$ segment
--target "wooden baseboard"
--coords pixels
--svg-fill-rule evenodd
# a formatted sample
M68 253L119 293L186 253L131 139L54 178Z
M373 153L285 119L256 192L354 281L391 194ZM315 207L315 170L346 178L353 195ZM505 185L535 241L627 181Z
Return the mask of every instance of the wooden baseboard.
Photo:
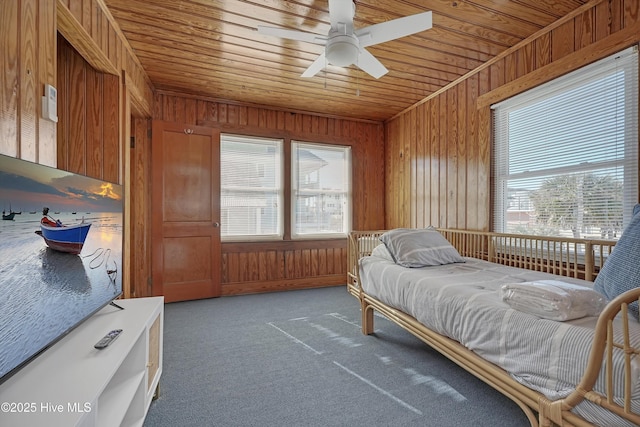
M287 279L271 281L263 281L241 282L222 284L222 296L226 296L248 294L295 290L343 285L346 286L346 274L336 274L334 275L318 276L314 277L295 279Z

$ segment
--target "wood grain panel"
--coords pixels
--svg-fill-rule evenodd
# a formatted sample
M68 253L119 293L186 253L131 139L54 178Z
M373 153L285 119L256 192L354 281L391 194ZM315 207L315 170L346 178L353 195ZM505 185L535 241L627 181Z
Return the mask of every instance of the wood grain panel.
M39 79L36 85L35 89L37 97L36 104L38 103L37 99L44 95L44 84L55 85L57 76L57 64L56 60L57 44L56 17L56 7L55 3L49 0L39 0L38 6L37 27L38 42L37 45L38 71ZM56 126L55 122L42 118L40 113L38 123L38 138L37 145L38 149L37 162L43 164L54 167L57 165L56 141ZM41 107L37 109L41 114Z
M466 140L464 146L466 150L466 187L467 189L465 202L466 204L465 210L460 210L464 217L465 225L464 229L477 230L479 225L477 212L477 208L483 203L479 196L479 147L475 142L478 137L477 131L478 121L478 112L476 108L478 92L479 92L478 75L466 79L466 97L464 98L466 102L466 119L464 124L466 135Z
M624 26L630 26L638 22L640 18L640 3L636 0L624 0Z
M457 151L456 155L457 161L456 167L457 189L454 195L456 208L456 228L467 229L467 198L469 197L467 185L468 163L467 153L469 142L467 139L467 128L472 124L468 122L467 87L466 81L458 85L458 89L454 96L456 99L457 129Z
M580 49L592 44L595 38L595 14L594 9L591 9L580 15L575 18L575 29L576 33L575 38L575 48Z
M448 152L447 157L447 223L452 225L453 228L458 228L457 221L458 218L457 213L458 209L457 198L458 194L462 191L458 186L459 183L457 178L460 174L459 165L458 148L460 144L458 124L458 99L456 91L452 90L447 93L447 101L448 105L447 113L449 118L449 122L447 140L447 148Z
M19 77L21 56L20 52L19 21L19 2L11 1L2 1L0 5L0 25L3 29L4 37L0 37L0 67L3 71L3 78L0 82L0 153L11 156L17 157L19 153L18 125L19 109Z
M120 137L120 100L119 77L97 71L61 36L58 39L58 98L59 106L57 162L58 168L121 184L121 167L122 163Z
M611 2L604 2L599 4L595 7L594 30L594 41L600 40L606 37L611 34L612 28Z
M131 284L132 296L137 297L151 295L151 271L150 267L151 251L151 231L148 225L151 224L150 210L151 206L151 200L150 196L151 188L150 162L151 156L151 144L148 138L148 129L150 125L147 119L134 119L132 125L132 136L134 140L134 146L131 150L131 195L130 202L132 223L131 230L131 254L132 275Z
M121 171L122 167L121 148L126 142L120 140L121 130L119 118L120 116L120 85L118 76L114 76L106 73L103 76L103 92L104 96L103 101L103 140L104 146L103 169L104 174L103 179L113 182L121 182Z
M189 237L171 237L163 239L164 286L168 286L179 285L180 283L202 281L209 279L211 275L211 263L208 261L211 257L211 246L210 239L206 237L194 236Z
M103 133L104 121L102 120L103 116L102 99L104 98L103 83L103 74L89 67L86 71L87 72L86 109L87 124L85 140L86 148L86 172L88 176L99 177L103 177L103 165L104 155L103 150L104 144Z
M209 163L211 156L210 138L204 135L195 135L187 141L192 148L203 155L199 158L194 158L192 153L185 151L183 145L166 145L163 150L165 167L164 172L166 178L171 176L171 180L163 179L165 202L163 206L163 222L210 222L215 220L211 218L212 178L213 172ZM200 172L197 174L188 174L190 168L195 168Z
M432 98L429 102L431 112L430 121L430 127L426 129L430 136L428 140L430 144L430 191L428 200L430 211L430 225L437 225L440 221L440 202L437 196L440 192L440 148L438 135L438 131L440 120L440 106L438 98ZM394 166L391 164L385 164L386 168L390 169ZM393 191L387 182L387 191Z
M575 20L573 20L565 23L552 31L552 60L555 61L575 51Z
M75 54L71 54L69 58L69 65L64 76L68 81L66 85L69 89L69 95L67 98L69 104L68 117L69 122L67 138L68 149L66 162L66 169L72 172L82 174L86 174L86 148L85 143L86 135L87 117L86 106L87 101L86 94L87 76L88 63L79 55Z
M69 57L72 53L72 50L62 36L57 36L57 59L58 69L57 78L58 116L59 120L57 124L56 145L56 164L58 168L62 169L67 168L69 120L69 99L70 91L68 78L66 76L70 61Z
M447 104L448 93L444 92L437 97L439 104L438 134L439 154L439 180L440 186L438 191L442 196L439 205L438 217L437 219L439 224L447 224L448 217L447 212L449 195L448 190L449 181L448 180L449 167L448 156L448 140L449 112Z
M545 33L539 37L534 41L534 49L531 55L535 55L534 61L536 67L539 68L544 66L550 63L552 59L551 56L551 46L550 44L551 38L549 33ZM528 71L532 71L535 68L531 67L533 68Z
M37 71L38 64L37 57L37 43L38 39L37 18L37 10L38 4L37 0L22 0L20 10L21 14L20 21L20 53L22 61L20 73L20 158L34 162L37 161L37 148L39 108L40 99L37 92L36 85L39 75Z

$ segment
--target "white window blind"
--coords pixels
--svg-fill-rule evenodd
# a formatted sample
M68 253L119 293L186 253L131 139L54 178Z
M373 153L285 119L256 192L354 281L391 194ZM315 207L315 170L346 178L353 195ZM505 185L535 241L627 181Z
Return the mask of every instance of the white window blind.
M221 240L256 240L281 239L283 235L283 192L282 175L283 141L278 139L269 139L223 134L221 138L220 154L221 160Z
M293 141L292 146L292 238L311 237L345 237L350 230L351 218L351 147L322 144L312 144Z
M634 47L587 66L493 106L495 146L494 161L494 229L501 232L600 238L617 238L625 225L629 222L633 207L638 200L638 47Z

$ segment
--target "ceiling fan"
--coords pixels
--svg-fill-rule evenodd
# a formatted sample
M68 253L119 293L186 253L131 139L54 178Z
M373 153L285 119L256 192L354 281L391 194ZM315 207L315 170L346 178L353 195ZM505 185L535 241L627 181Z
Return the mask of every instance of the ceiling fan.
M343 67L353 64L375 78L379 78L388 72L387 68L377 59L364 48L403 37L432 28L432 11L408 16L354 30L353 21L355 13L355 3L351 0L329 0L329 14L331 27L328 34L324 36L307 32L259 25L256 29L260 34L324 45L326 50L303 72L302 77L313 77L328 64Z

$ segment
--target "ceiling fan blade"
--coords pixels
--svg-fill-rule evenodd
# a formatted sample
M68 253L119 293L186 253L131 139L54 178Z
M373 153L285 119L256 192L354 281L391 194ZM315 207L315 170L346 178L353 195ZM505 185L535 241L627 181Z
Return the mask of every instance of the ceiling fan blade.
M342 30L339 24L343 24L349 27L345 30L349 34L353 28L353 21L355 13L355 5L352 0L329 0L329 12L331 28L334 29L341 29Z
M377 79L379 78L388 72L388 69L376 58L369 52L366 49L362 48L359 53L356 65L361 69L372 76Z
M396 19L362 28L355 31L355 35L357 36L360 43L361 48L382 43L424 31L432 27L432 12L430 11Z
M282 38L295 40L324 45L326 42L327 37L325 36L312 33L275 27L271 27L259 25L257 28L257 30L260 34Z
M313 77L326 66L327 62L326 59L324 51L305 71L300 77Z

